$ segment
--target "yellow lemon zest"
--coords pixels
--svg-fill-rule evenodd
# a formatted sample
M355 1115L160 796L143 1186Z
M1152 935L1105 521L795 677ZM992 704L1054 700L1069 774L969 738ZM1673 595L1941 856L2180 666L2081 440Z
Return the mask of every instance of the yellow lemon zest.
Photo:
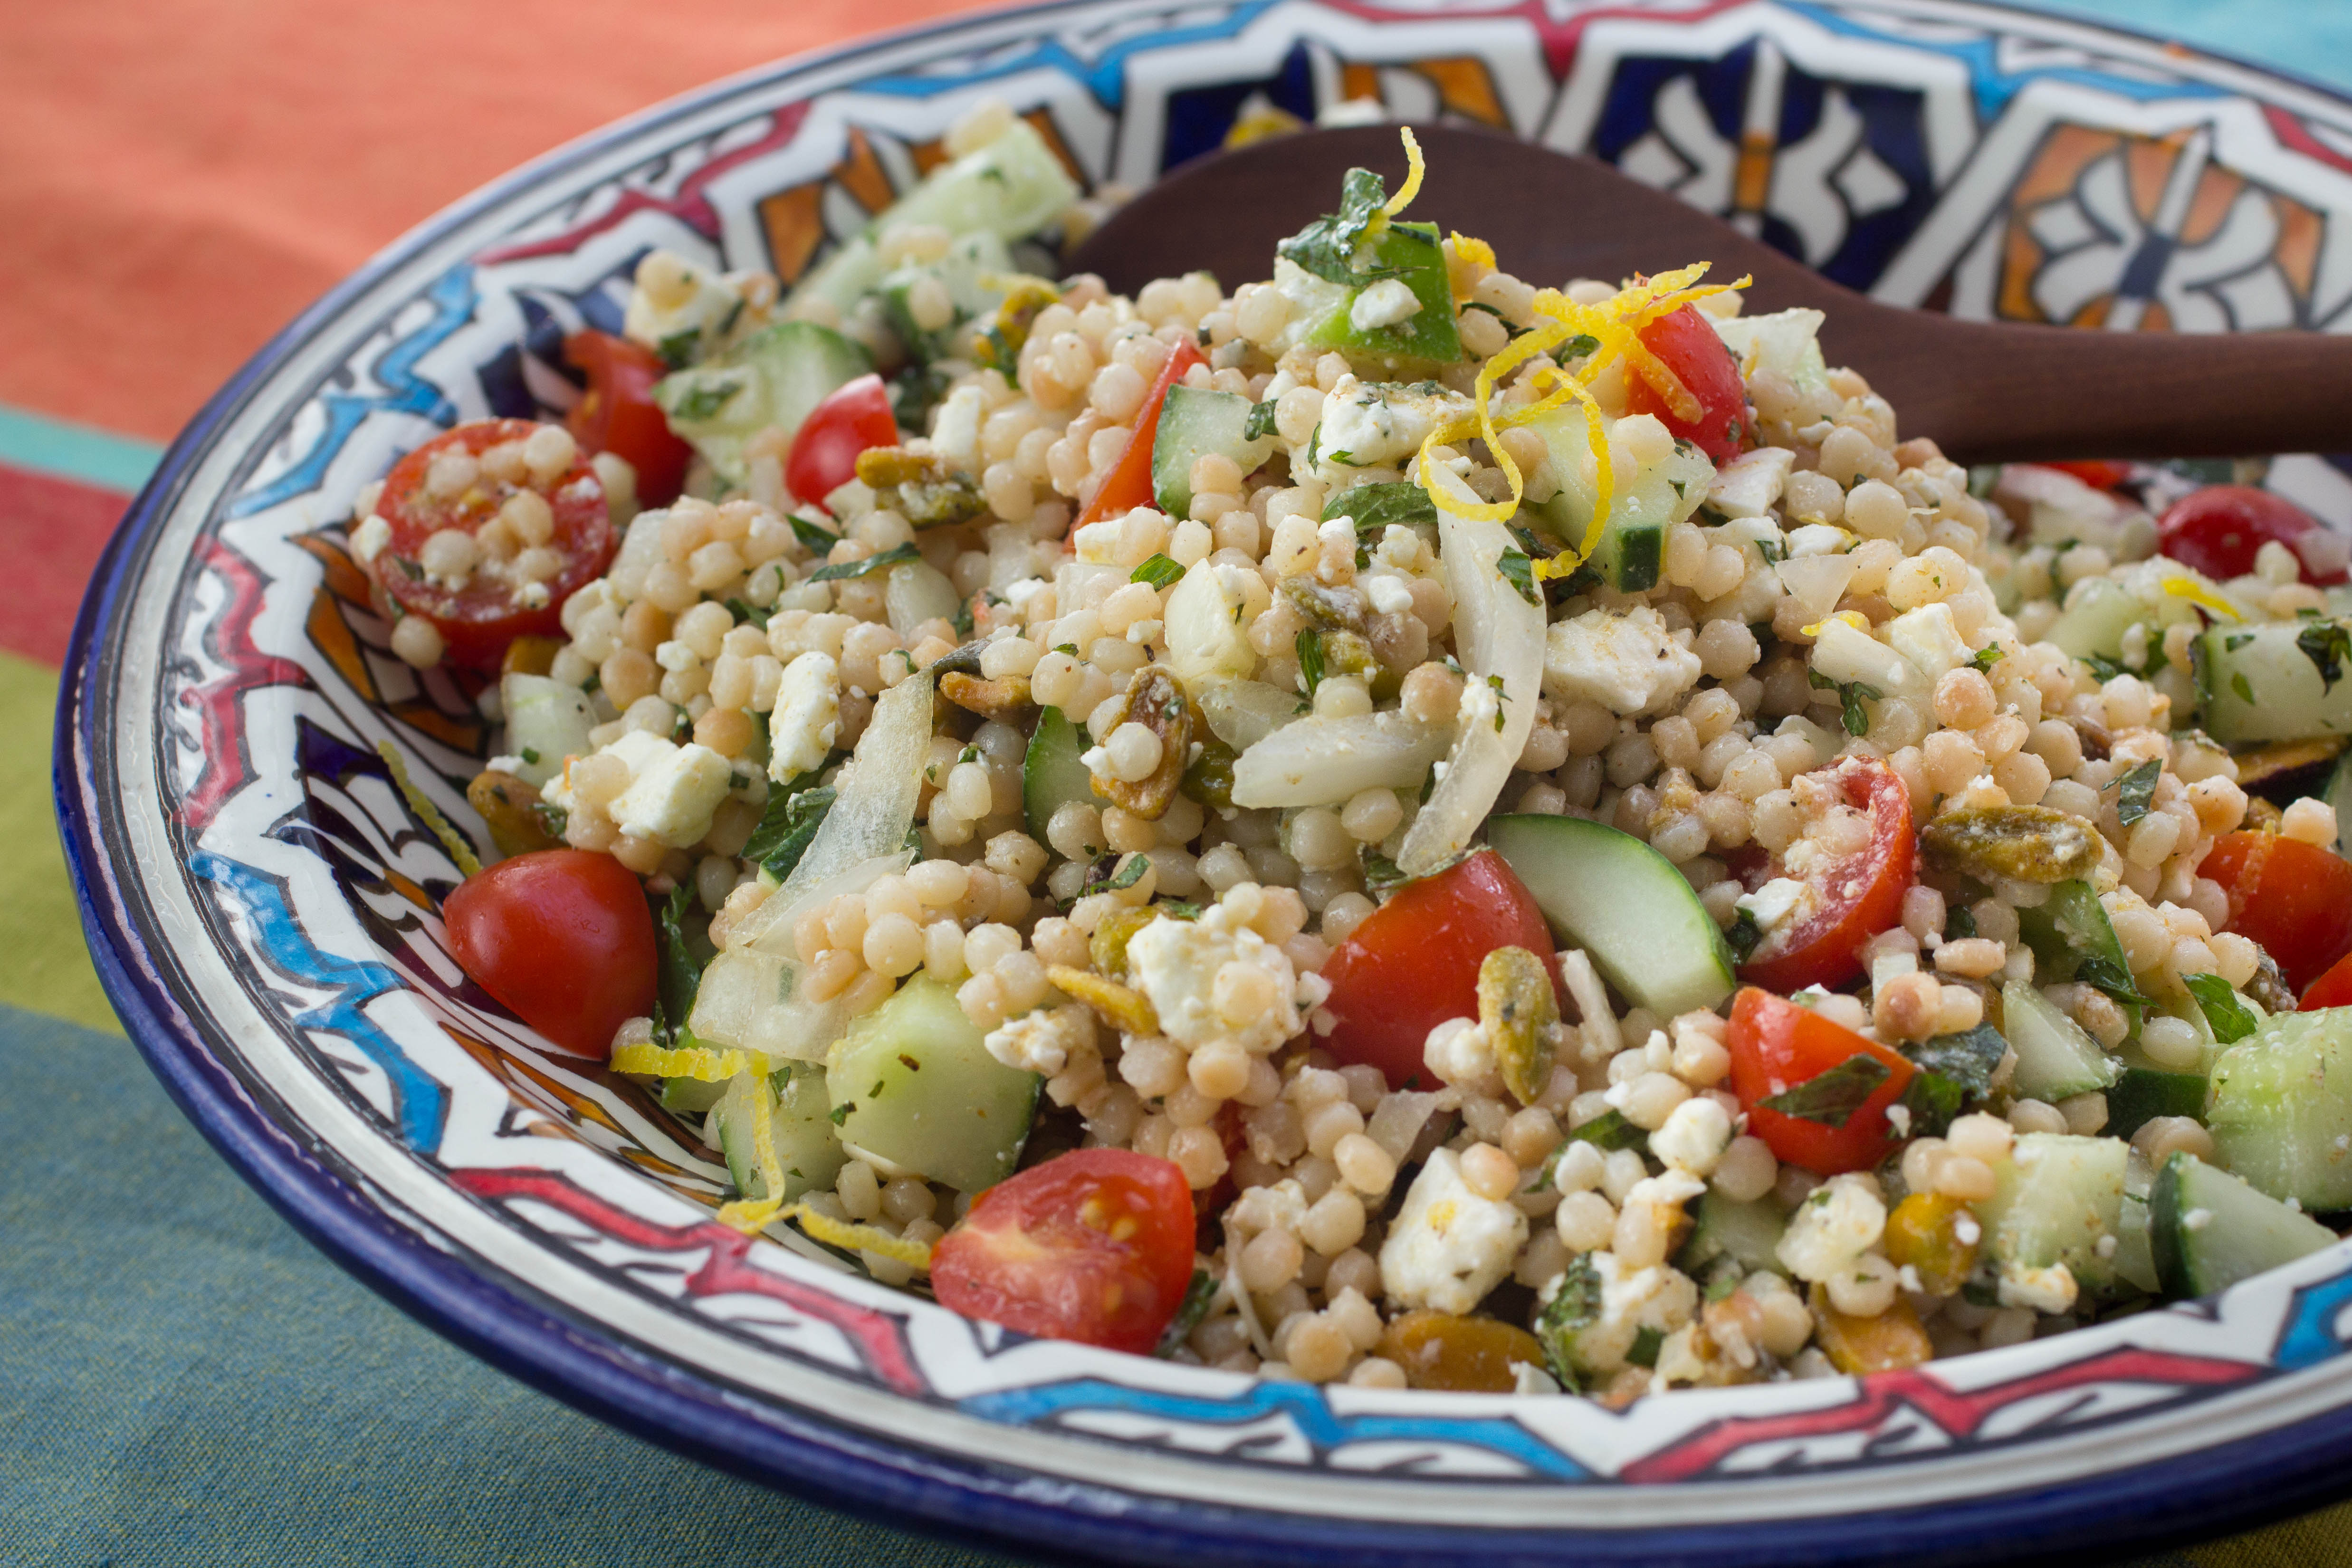
M764 1054L733 1047L723 1051L702 1047L665 1047L647 1042L620 1047L612 1051L611 1069L625 1075L684 1078L704 1082L722 1082L746 1070L765 1077L774 1069Z
M772 1115L766 1112L763 1096L757 1106L760 1113L753 1115L753 1159L768 1196L757 1199L741 1198L721 1206L717 1216L719 1222L748 1235L756 1235L775 1218L785 1205L782 1195L785 1180L775 1144Z
M1384 216L1392 221L1400 217L1420 191L1424 174L1424 162L1415 136L1409 127L1400 127L1400 134L1408 162L1408 172L1402 185L1385 204L1382 209Z
M868 1252L900 1262L919 1270L928 1271L931 1263L932 1247L898 1237L871 1225L836 1220L806 1205L795 1203L783 1208L778 1216L796 1222L803 1231L816 1240L841 1248Z
M2165 579L2163 585L2168 595L2189 600L2234 622L2243 620L2243 616L2235 606L2210 588L2186 576L2175 576Z
M471 847L414 783L398 751L390 740L378 741L376 750L387 764L394 784L408 806L441 843L463 877L470 878L479 873L483 866Z
M1463 235L1458 231L1451 231L1448 237L1457 258L1465 262L1492 269L1496 266L1496 254L1490 245L1482 239Z
M1871 627L1866 617L1855 611L1842 611L1834 613L1813 624L1801 628L1801 635L1815 638L1833 622L1843 622L1862 632L1868 633Z

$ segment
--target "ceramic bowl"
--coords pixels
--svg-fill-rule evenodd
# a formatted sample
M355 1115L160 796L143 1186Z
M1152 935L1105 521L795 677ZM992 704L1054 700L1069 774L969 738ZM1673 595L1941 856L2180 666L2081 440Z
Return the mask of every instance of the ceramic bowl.
M1590 1402L1312 1388L1020 1337L850 1274L822 1251L743 1238L713 1221L724 1171L636 1089L547 1048L462 978L435 910L456 868L404 807L376 747L389 740L444 813L475 829L461 790L492 739L465 691L394 660L341 543L352 496L404 452L457 419L560 410L575 395L556 345L582 322L616 329L634 261L653 245L793 277L936 160L946 126L985 94L1009 99L1087 184L1139 184L1211 147L1255 97L1300 114L1368 96L1399 117L1462 119L1615 161L1883 299L1969 315L2195 331L2336 325L2352 291L2352 103L2273 74L2086 26L1944 0L1580 5L1574 0L1077 0L956 21L740 76L601 132L496 184L413 232L308 312L225 386L177 443L111 544L81 615L57 744L58 803L95 957L131 1033L186 1113L293 1224L397 1304L519 1377L649 1437L840 1507L1034 1551L1138 1562L1928 1562L2211 1531L2332 1495L2352 1456L2352 1245L2190 1304L1891 1375L1669 1394L1613 1411ZM2269 481L2335 521L2352 521L2352 479L2308 456L2275 464Z

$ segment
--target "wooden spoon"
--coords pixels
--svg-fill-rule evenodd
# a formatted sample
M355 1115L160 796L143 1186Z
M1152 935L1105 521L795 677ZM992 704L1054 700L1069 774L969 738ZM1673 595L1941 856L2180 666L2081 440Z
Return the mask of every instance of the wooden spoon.
M2352 448L2352 337L2298 331L2189 335L1970 321L1885 304L1849 289L1670 195L1641 184L1607 164L1471 127L1415 126L1428 172L1408 216L1487 239L1507 271L1535 283L1559 285L1579 277L1615 281L1707 259L1712 281L1752 275L1748 313L1807 305L1827 312L1820 337L1828 363L1855 368L1895 406L1905 434L1928 436L1954 460L2246 456ZM1076 250L1072 270L1096 272L1123 293L1155 279L1205 268L1228 285L1270 276L1276 243L1334 206L1345 170L1370 167L1398 189L1405 164L1395 125L1305 132L1206 157L1178 169L1118 210Z

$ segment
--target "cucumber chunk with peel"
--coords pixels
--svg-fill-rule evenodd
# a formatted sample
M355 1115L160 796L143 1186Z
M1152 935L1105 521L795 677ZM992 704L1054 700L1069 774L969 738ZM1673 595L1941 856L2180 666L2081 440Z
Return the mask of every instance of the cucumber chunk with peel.
M2013 1081L2017 1095L2051 1103L2114 1086L2122 1068L2077 1025L2031 984L2011 981L2002 987L2003 1032L2019 1057Z
M2203 634L2197 642L2201 726L2213 739L2231 746L2352 732L2352 619L2312 619L2256 625L2224 622Z
M2326 1212L2352 1208L2352 1007L2275 1015L2215 1057L2204 1119L2214 1142L2213 1162L2275 1199L2295 1198L2306 1211Z
M2185 1152L2176 1152L2158 1173L2148 1202L2151 1243L2157 1271L2166 1295L2184 1299L2210 1295L2243 1279L2332 1246L2339 1237L2324 1225Z
M1252 439L1245 434L1254 406L1248 398L1234 394L1176 384L1169 386L1160 410L1152 448L1153 502L1160 510L1180 520L1189 516L1193 494L1191 477L1193 465L1202 456L1219 455L1233 460L1244 477L1271 457L1277 438L1269 433Z
M1093 791L1090 772L1080 759L1087 744L1076 726L1056 708L1044 707L1024 758L1024 798L1025 821L1030 835L1040 844L1048 843L1048 828L1055 812L1073 802L1099 807L1104 803Z
M1569 816L1519 815L1496 817L1487 824L1488 841L1527 886L1560 941L1584 950L1608 983L1630 1001L1664 1017L1718 1005L1735 988L1730 952L1718 928L1678 868L1649 845L1613 827Z
M1029 1133L1042 1079L998 1062L985 1048L982 1032L968 1018L950 987L918 971L887 1003L855 1022L829 1053L824 1083L840 1139L899 1168L971 1194L982 1191L1010 1175Z
M1996 1194L1977 1207L1988 1254L2003 1266L2032 1270L2063 1263L2083 1290L2099 1291L2115 1282L2130 1147L2119 1139L2033 1132L2017 1137L2008 1157L1995 1165Z

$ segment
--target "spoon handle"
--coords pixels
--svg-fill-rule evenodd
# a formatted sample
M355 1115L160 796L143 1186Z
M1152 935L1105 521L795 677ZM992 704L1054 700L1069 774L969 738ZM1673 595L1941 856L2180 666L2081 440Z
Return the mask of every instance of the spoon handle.
M1882 367L1872 383L1893 404L1906 430L1931 437L1954 460L2238 456L2346 449L2352 441L2352 337L2310 332L2204 334L2095 331L1955 321L1880 308L1864 310L1843 336L1850 364Z

